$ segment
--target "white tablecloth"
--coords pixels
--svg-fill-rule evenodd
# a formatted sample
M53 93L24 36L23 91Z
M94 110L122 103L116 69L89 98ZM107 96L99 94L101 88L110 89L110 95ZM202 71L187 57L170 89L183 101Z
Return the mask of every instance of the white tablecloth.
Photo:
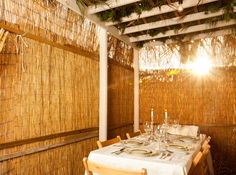
M131 170L139 170L142 168L146 168L149 175L187 175L188 172L191 166L192 160L193 158L200 149L202 140L201 142L200 140L195 143L183 143L187 145L191 145L192 149L187 153L183 151L174 151L170 158L162 159L158 156L149 157L145 157L129 154L124 152L118 155L111 153L121 148L116 145L118 144L108 146L101 149L95 150L90 153L88 159L93 162L108 166L111 166L117 168ZM146 147L150 149L155 149L158 143L154 142ZM142 139L142 136L138 137Z

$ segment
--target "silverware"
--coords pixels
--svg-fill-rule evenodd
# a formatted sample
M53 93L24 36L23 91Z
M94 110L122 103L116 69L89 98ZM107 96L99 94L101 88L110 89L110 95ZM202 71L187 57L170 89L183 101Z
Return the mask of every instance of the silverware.
M165 152L162 152L160 159L164 159L164 158L166 154Z
M164 156L163 155L162 159L165 159L173 154L166 152Z
M167 149L166 151L170 153L174 153L174 152Z
M118 155L122 153L125 149L127 147L124 147L116 151L110 153Z
M169 153L165 153L165 157L164 155L162 159L166 159L169 155Z

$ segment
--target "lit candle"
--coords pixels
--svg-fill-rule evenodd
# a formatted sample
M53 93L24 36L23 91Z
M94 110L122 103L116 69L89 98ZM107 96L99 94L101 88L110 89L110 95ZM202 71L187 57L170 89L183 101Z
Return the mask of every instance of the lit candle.
M153 123L154 116L154 112L152 107L151 109L151 122Z
M165 121L167 121L168 114L167 113L167 109L165 109Z

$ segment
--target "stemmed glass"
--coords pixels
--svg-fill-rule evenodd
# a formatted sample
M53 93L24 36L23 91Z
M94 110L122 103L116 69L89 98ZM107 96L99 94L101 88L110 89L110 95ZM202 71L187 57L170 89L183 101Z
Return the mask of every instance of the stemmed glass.
M158 138L160 136L160 132L161 126L159 125L157 125L154 131L154 133Z
M174 127L172 128L177 128L179 124L177 119L174 119L173 122L172 126Z
M152 129L151 122L146 121L143 125L144 131L149 135L151 135Z
M156 139L155 138L153 134L154 128L154 126L152 122L150 122L146 121L143 125L144 131L147 133L148 137L148 141L152 141Z
M157 139L158 144L157 146L157 150L164 151L165 151L165 144L167 144L163 142L165 142L165 129L161 126L163 125L157 125L155 129L155 136Z

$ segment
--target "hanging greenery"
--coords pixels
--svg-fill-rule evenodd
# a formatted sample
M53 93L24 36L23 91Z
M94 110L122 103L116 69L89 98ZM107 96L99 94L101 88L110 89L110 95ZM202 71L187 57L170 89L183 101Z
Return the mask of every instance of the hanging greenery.
M156 2L153 3L155 4L151 4L149 0L142 0L142 1L124 6L119 7L114 9L110 9L106 11L98 13L97 15L101 20L102 21L110 22L110 21L114 22L116 21L120 22L121 20L121 18L130 16L132 13L136 13L139 15L143 13L145 11L149 11L153 8L158 6L160 9L162 5L166 4L166 0L160 0Z
M106 2L108 0L76 0L76 2L81 12L84 13L86 8L91 5L104 4L108 5L109 6Z
M110 9L99 13L97 14L99 18L103 21L109 22L112 21L112 22L116 21L120 22L122 17L127 17L131 15L132 13L136 13L139 15L143 13L145 11L149 11L156 7L162 8L161 7L162 5L169 4L164 0L160 0L156 1L151 4L149 0L142 0L142 1L124 6L119 7L114 9ZM219 11L220 9L224 9L225 11L224 15L224 19L227 20L234 18L235 18L234 7L236 4L236 0L221 0L216 2L208 4L207 6L206 13L209 13ZM100 2L104 3L107 1L97 0L93 0L95 1L89 0L77 0L78 4L80 4L79 3L88 5L102 3Z

